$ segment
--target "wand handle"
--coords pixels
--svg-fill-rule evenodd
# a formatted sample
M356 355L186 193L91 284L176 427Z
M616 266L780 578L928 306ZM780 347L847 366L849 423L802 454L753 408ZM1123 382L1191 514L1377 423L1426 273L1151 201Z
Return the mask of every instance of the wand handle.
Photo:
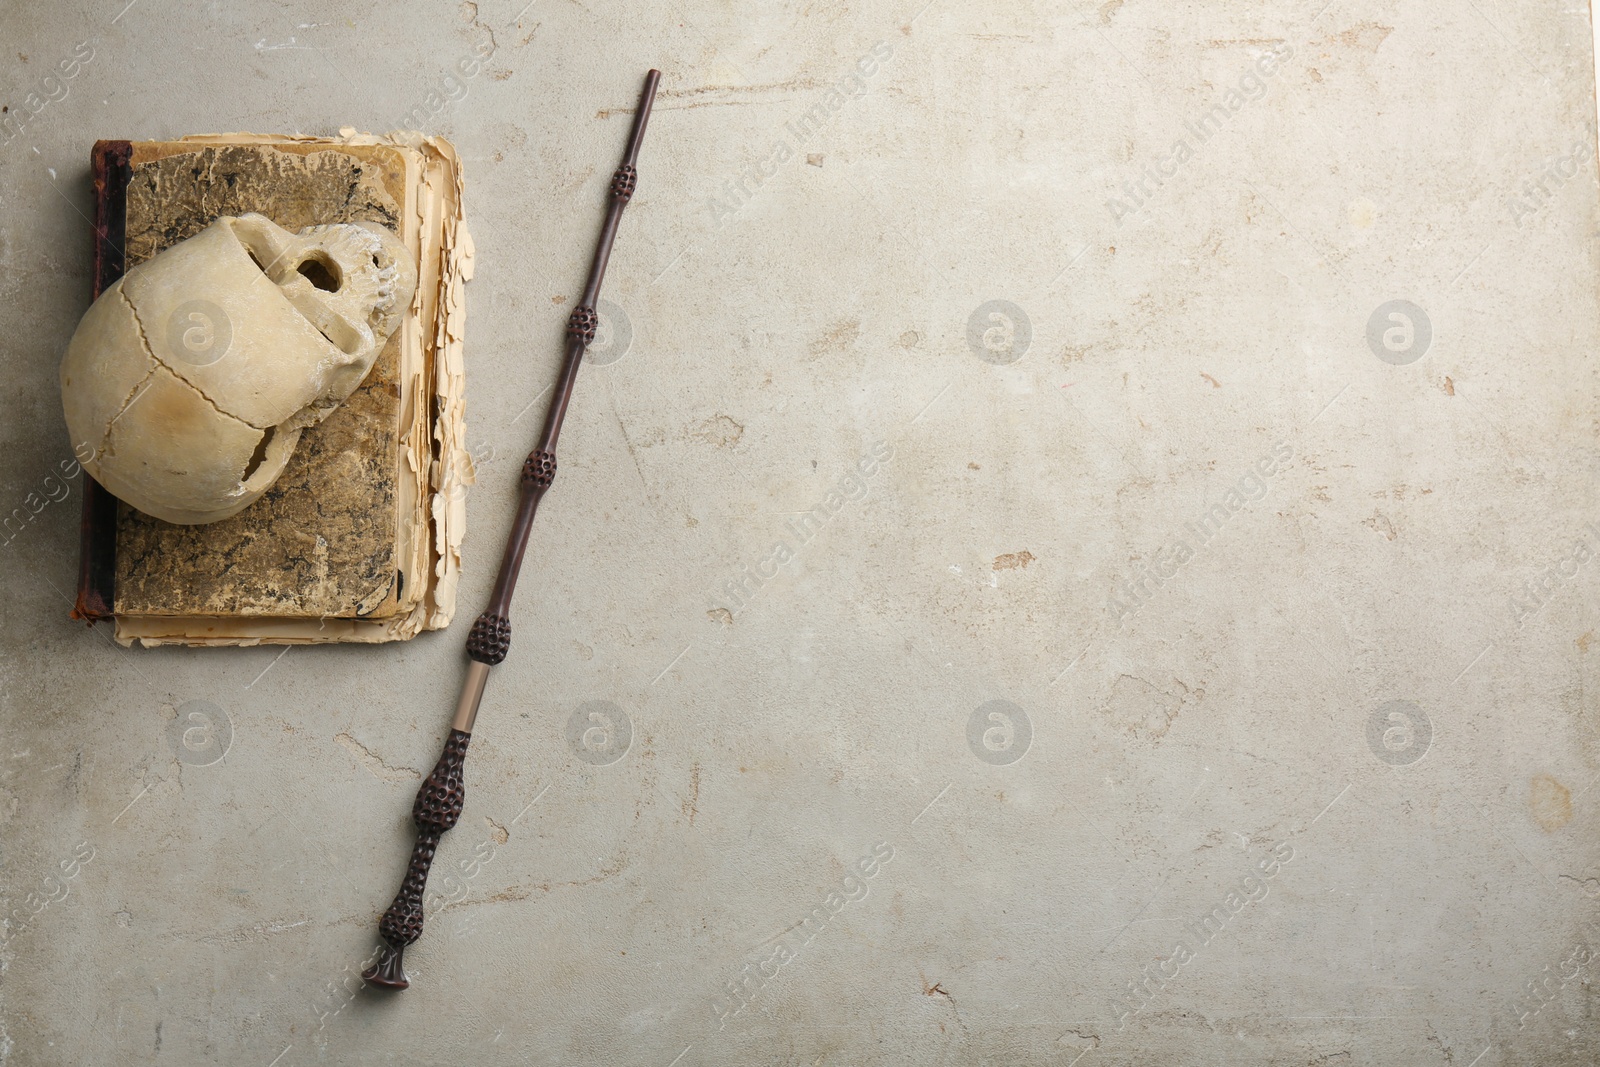
M511 629L509 615L514 589L540 499L553 482L556 471L556 443L586 347L594 340L598 319L595 307L620 219L637 186L636 164L660 76L659 70L648 71L623 160L611 179L608 209L582 297L568 318L564 362L538 444L521 468L519 509L506 546L489 605L472 626L465 646L470 662L452 726L439 761L420 789L412 811L418 835L401 889L380 920L379 931L387 945L377 962L362 977L378 986L402 990L410 985L403 968L403 950L419 938L423 929L425 884L441 835L456 825L464 803L463 762L490 668L504 660L509 648Z

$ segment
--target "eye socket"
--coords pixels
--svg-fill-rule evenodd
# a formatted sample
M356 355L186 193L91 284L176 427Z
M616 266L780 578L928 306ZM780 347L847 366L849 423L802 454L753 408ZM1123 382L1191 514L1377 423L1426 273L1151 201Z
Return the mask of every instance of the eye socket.
M337 264L325 256L316 255L301 261L295 269L317 289L328 292L338 292L342 285L342 276Z

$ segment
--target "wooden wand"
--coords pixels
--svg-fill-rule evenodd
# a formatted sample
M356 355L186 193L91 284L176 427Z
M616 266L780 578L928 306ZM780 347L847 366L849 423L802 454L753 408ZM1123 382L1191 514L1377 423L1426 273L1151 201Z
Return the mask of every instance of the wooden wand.
M581 301L567 321L565 357L557 387L548 408L541 439L521 468L519 510L507 543L490 604L472 625L465 648L470 661L455 715L439 761L418 791L412 814L419 831L401 889L380 920L379 931L386 945L377 963L362 975L366 980L384 988L405 989L410 985L403 968L403 950L417 940L423 929L425 884L441 835L456 825L464 804L463 762L490 668L504 660L510 644L510 613L514 589L538 504L555 477L557 439L586 347L594 340L598 320L595 306L620 218L636 187L636 163L660 76L659 70L651 70L646 77L623 160L610 182L609 205Z

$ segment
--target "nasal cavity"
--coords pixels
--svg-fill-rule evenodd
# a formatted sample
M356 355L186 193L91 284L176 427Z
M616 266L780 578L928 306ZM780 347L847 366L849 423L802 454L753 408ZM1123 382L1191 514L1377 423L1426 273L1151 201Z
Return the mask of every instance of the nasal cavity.
M311 257L299 263L295 269L317 289L328 292L338 292L342 284L342 280L338 266L330 260L322 257Z

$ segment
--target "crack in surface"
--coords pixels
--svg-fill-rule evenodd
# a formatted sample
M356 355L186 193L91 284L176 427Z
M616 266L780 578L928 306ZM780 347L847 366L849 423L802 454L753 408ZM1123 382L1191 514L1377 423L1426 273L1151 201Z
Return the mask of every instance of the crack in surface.
M155 353L149 340L141 317L136 308L123 289L119 286L116 290L132 315L145 351L157 365L188 386L211 406L218 414L264 433L269 427L259 426L224 410L195 383L182 375L168 363Z
M334 737L335 741L352 754L363 767L381 781L394 782L409 780L419 780L423 777L420 772L412 768L391 766L347 731L342 731Z
M535 891L548 894L560 889L585 887L601 883L622 873L630 867L630 861L626 855L619 855L597 873L589 878L559 882L542 882L508 886L485 897L469 897L449 902L440 908L440 912L471 907L479 905L518 902L530 898Z
M160 368L159 363L154 363L144 377L135 384L113 417L106 423L102 437L90 460L95 461L107 453L110 436L115 424L143 392L143 388Z

